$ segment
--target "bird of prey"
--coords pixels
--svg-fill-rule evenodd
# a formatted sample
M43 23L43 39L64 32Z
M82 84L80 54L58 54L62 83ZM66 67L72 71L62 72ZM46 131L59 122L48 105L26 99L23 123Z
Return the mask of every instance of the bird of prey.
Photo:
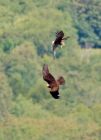
M43 67L42 74L43 72L43 79L48 83L47 86L50 90L50 94L51 94L53 98L58 99L60 98L59 91L59 85L61 85L65 84L65 81L63 77L61 76L56 80L50 72L49 73L48 65L44 64Z
M71 37L68 37L70 36L64 37L64 32L62 31L58 31L60 32L56 32L56 37L54 41L52 41L52 49L54 57L56 56L56 52L55 49L60 45L62 49L62 46L64 46L64 40L66 40Z

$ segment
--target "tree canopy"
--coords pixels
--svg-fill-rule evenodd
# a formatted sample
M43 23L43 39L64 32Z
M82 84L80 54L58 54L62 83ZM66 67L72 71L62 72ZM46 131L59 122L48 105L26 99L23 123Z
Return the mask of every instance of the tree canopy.
M0 0L0 140L46 140L83 140L100 140L101 136L101 72L101 54L100 49L81 49L81 47L100 48L101 30L100 15L101 11L99 7L101 4L100 0L55 0L28 0L30 1L22 0ZM43 64L48 64L50 71L58 78L61 74L65 79L65 84L60 90L61 98L57 101L51 98L51 97L42 76L42 70ZM69 40L65 41L65 46L57 48L57 56L54 60L51 50L51 43L55 37L55 33L59 30L63 30L66 36L70 36Z

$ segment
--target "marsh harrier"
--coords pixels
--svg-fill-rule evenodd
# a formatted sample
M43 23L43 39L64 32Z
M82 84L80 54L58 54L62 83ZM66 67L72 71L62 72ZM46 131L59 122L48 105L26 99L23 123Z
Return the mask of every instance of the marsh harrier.
M53 98L58 99L59 99L60 95L59 94L59 85L63 85L65 82L64 78L61 76L56 80L50 72L49 73L48 65L44 64L43 67L42 74L43 72L43 79L48 83L47 86L50 90L50 94L51 94Z
M64 32L62 31L58 31L60 32L56 32L56 37L54 41L52 41L52 48L53 54L55 57L56 53L55 49L60 45L62 49L62 46L64 46L64 40L68 40L66 39L70 38L70 36L64 37Z

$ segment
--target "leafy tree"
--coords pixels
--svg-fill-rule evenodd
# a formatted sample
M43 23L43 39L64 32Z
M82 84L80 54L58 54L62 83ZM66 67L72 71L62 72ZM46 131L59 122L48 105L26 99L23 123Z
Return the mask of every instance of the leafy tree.
M73 16L75 23L75 25L78 31L78 40L82 48L83 47L88 47L101 48L101 24L100 20L101 21L100 17L101 11L100 4L101 6L101 1L99 0L95 1L97 0L82 0L76 1L74 0L73 5L73 12L74 10L73 15L75 16Z
M14 49L13 49L8 58L6 63L7 63L8 67L6 67L5 72L8 77L9 81L10 86L11 85L14 95L15 96L16 96L20 93L24 94L24 95L28 94L28 92L33 85L35 84L36 78L37 66L37 62L33 60L35 59L35 60L37 59L35 50L34 49L30 43L26 43L22 45L17 47Z
M12 91L11 87L9 86L7 78L3 72L0 72L0 120L4 120L4 121L8 119L9 112L11 107L11 103Z

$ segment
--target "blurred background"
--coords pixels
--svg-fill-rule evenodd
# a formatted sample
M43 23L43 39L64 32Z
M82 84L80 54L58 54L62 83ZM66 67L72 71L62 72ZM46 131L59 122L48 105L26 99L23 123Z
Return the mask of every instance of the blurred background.
M0 0L0 140L101 140L101 60L101 0L29 0ZM65 78L66 84L60 88L60 92L61 98L58 100L53 99L50 94L42 77L42 67L44 63L49 65L49 68L52 74L56 77L61 75ZM51 50L51 43L55 38L55 33L60 30L64 30L65 36L71 36L65 43L65 45L62 49L57 47L57 58L54 60Z

